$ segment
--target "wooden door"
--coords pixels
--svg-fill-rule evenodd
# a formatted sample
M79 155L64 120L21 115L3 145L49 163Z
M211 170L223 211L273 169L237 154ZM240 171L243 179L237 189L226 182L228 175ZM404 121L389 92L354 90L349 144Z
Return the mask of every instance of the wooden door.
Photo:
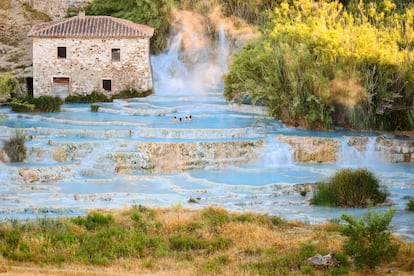
M61 99L65 99L69 94L69 82L70 84L69 78L66 78L63 77L59 78L53 78L53 95L56 96L60 97Z

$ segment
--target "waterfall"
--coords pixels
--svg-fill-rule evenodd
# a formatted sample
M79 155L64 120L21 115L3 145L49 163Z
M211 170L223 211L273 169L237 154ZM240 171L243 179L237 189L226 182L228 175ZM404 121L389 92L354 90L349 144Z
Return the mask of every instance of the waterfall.
M223 87L221 77L228 69L228 58L230 54L230 48L225 28L222 24L217 31L217 41L212 41L208 38L209 44L200 47L200 43L197 43L197 38L204 41L207 40L205 34L191 35L187 34L186 39L190 36L193 43L184 43L184 35L186 30L183 26L171 35L168 42L169 48L168 52L151 57L154 74L155 94L181 95L204 94L214 89ZM193 48L183 50L184 44L188 47L192 46Z
M224 26L224 25L221 24L218 29L218 47L217 62L219 66L220 70L220 73L224 73L228 71L228 59L230 55L230 51L229 44Z
M356 145L351 145L351 138L344 137L341 141L341 145L340 150L338 153L338 161L341 166L357 166L355 167L364 166L373 166L386 163L384 157L380 151L376 150L376 137L368 137L367 141L361 141Z
M184 65L180 59L180 50L182 38L182 32L179 32L175 35L170 37L168 44L168 52L157 55L152 57L152 63L154 74L154 79L155 89L158 94L167 92L168 93L174 92L176 95L178 91L180 95L186 92L186 81L189 77L187 69Z
M291 148L285 143L279 141L274 138L275 137L271 137L266 140L266 144L263 149L262 156L261 160L266 167L286 167L294 165Z

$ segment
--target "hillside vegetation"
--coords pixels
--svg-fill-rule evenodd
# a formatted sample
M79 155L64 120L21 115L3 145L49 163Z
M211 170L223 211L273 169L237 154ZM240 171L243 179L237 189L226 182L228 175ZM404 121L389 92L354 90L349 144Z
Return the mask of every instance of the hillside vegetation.
M250 98L255 102L259 101L270 107L271 115L281 119L287 124L313 129L327 129L339 126L361 130L410 130L414 128L413 98L414 94L414 69L412 61L412 52L414 44L414 7L401 1L395 2L391 0L369 1L346 1L346 6L337 1L292 0L283 2L268 13L268 21L263 26L263 38L253 42L237 55L225 79L225 96L229 100Z

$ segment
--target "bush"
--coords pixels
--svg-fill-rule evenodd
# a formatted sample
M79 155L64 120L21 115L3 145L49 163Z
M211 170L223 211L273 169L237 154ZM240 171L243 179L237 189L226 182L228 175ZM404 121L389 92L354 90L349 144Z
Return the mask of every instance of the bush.
M13 98L11 102L11 110L14 112L33 112L35 109L35 105L30 103L23 99Z
M11 74L5 74L0 76L0 102L5 102L10 96L14 89L14 85Z
M354 170L350 169L342 169L335 174L327 183L323 182L318 184L315 190L311 203L316 205L320 205L334 207L366 207L372 204L375 205L385 202L387 195L385 187L380 187L378 179L369 171L365 169L358 169Z
M33 98L29 98L29 102L35 105L35 111L40 112L58 112L60 111L60 107L63 102L61 98L56 96L55 97L51 96L39 96L41 97Z
M388 261L397 256L399 249L399 245L392 240L391 233L389 226L392 220L395 210L391 209L385 213L369 211L369 213L362 215L358 220L351 215L344 214L340 217L348 224L341 229L341 234L349 238L343 245L344 252L353 258L357 267L367 267L372 269L381 264L381 262Z
M11 103L11 107L12 111L17 112L60 112L60 107L63 102L61 98L57 97L47 96L41 96L37 98L28 97L26 98L13 98Z
M27 155L27 148L25 145L25 136L22 132L16 131L15 135L9 139L10 140L4 142L3 149L6 153L10 159L11 162L22 162L26 159Z
M90 107L91 112L98 112L100 106L95 104L91 104Z
M119 91L121 92L112 96L112 99L123 99L141 97L145 97L150 95L154 92L151 90L143 91L139 91L135 89L126 89L121 91Z
M79 216L73 219L73 222L78 225L82 225L86 227L86 229L90 230L94 230L103 226L107 226L114 222L114 218L110 215L104 215L97 213L91 213L93 214L88 214L86 218L82 217Z
M68 103L87 103L106 102L111 102L112 100L103 94L95 91L94 90L91 94L83 95L70 95L65 98L65 102Z
M409 211L414 211L414 199L412 199L407 202L407 208L405 208Z

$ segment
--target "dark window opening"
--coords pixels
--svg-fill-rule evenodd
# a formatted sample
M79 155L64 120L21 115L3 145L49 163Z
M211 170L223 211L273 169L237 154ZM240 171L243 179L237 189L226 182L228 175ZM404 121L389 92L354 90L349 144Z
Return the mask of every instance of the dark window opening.
M26 83L28 94L29 97L33 98L33 78L31 77L27 77L26 79Z
M66 47L58 47L58 58L66 58Z
M112 61L120 61L120 49L119 49L115 48L117 49L113 49L111 50L112 56Z
M111 80L103 80L103 89L107 91L112 91L112 85Z

